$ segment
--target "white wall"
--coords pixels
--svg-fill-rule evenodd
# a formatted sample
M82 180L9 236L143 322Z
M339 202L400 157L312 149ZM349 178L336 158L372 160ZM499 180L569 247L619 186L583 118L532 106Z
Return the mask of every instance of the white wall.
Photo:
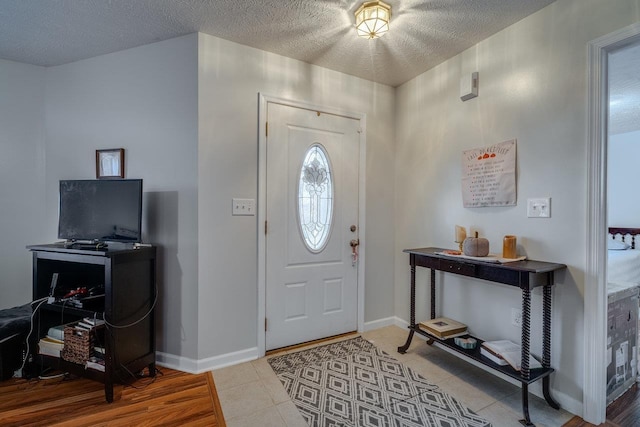
M195 359L197 351L198 262L197 137L197 34L186 36L47 69L45 106L46 114L46 228L39 238L42 242L55 242L57 235L57 213L58 181L62 179L95 179L95 149L125 148L125 177L143 179L144 195L143 239L159 246L159 291L157 349L163 352Z
M42 242L42 225L44 205L44 172L45 168L44 147L44 83L45 69L41 67L0 60L0 153L0 233L2 241L0 248L0 309L21 305L31 301L32 296L31 275L31 256L25 246Z
M610 227L637 227L640 222L640 201L637 196L637 170L640 163L640 131L611 135L608 140L607 163L607 187L608 221Z
M397 92L396 211L395 314L408 321L409 305L409 272L407 255L400 253L405 248L430 246L453 247L454 224L472 227L490 240L491 251L500 252L504 234L517 234L520 252L532 258L568 264L568 271L556 275L553 306L552 366L558 370L551 378L552 390L563 406L574 413L581 413L583 368L583 302L585 262L587 85L587 42L640 19L640 2L636 0L559 0L400 87ZM507 338L520 342L520 330L510 325L510 308L521 306L520 291L504 286L446 276L446 292L440 292L439 302L440 312L469 324L472 332L485 339ZM461 198L461 153L465 150L517 138L517 207L464 209ZM552 197L550 219L526 219L526 198L544 196ZM479 71L479 97L466 102L459 99L459 83L462 76L468 77L472 71ZM541 350L541 292L539 288L533 291L533 349L539 354ZM418 309L418 319L425 318L428 306L427 302ZM429 301L424 286L418 294L418 301ZM427 273L419 270L418 281L427 282Z
M393 182L394 146L393 136L394 89L350 76L206 35L199 34L199 117L198 186L200 308L199 313L199 358L203 358L255 348L257 344L257 217L231 217L231 198L236 197L257 199L258 131L258 94L262 93L367 114L366 193L366 236L360 236L366 248L365 297L365 322L393 316L393 208L391 204L394 188Z

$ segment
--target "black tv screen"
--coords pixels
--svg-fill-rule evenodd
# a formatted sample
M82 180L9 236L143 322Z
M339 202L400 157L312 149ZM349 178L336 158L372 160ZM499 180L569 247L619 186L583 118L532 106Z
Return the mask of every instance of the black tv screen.
M142 179L128 179L126 180L61 180L59 192L59 217L58 238L76 241L86 241L141 242L142 192Z

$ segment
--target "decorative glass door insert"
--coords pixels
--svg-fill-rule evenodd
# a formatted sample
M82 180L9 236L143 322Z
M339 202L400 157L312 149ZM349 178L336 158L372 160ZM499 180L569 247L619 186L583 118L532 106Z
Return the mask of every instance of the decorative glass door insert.
M312 252L317 253L322 251L328 240L331 230L333 215L334 187L330 162L326 151L322 145L316 143L311 146L305 154L301 169L298 190L298 220L299 226L305 246Z

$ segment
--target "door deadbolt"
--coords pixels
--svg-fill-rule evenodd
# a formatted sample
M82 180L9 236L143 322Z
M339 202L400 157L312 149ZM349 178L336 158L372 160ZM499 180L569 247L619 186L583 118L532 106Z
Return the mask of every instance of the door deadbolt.
M350 231L353 232L355 232L357 228L356 225L351 225L350 227Z

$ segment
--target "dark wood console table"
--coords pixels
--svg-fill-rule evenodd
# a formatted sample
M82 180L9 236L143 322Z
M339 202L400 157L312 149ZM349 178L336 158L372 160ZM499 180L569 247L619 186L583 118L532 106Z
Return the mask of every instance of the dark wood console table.
M528 385L540 379L543 381L543 392L545 399L550 406L556 409L561 407L550 395L549 375L554 371L550 366L551 346L551 288L554 284L554 272L566 268L566 265L532 260L518 261L503 264L479 261L437 254L445 249L429 247L430 248L408 249L402 251L410 255L411 277L411 299L409 335L405 344L398 348L398 352L405 354L411 344L414 332L427 337L429 345L437 342L452 350L521 382L522 386L522 407L524 419L520 423L529 426L534 426L530 419L528 408ZM516 371L508 365L504 366L497 365L480 354L480 345L483 341L479 339L476 349L467 350L457 346L452 338L442 340L427 333L416 324L415 314L416 300L416 266L430 268L431 274L430 319L435 318L436 308L435 274L436 270L518 287L522 291L521 372ZM543 286L543 335L542 368L530 369L529 365L530 341L531 289L539 286Z

